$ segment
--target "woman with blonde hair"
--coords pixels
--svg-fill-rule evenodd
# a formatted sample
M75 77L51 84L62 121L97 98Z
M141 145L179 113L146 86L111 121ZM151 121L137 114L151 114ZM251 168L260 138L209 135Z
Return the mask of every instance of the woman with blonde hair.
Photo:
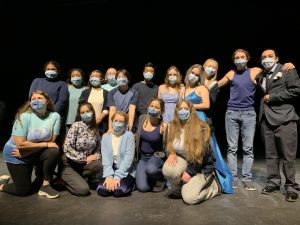
M135 152L135 137L133 133L128 130L128 115L124 112L120 111L116 111L111 119L113 131L105 133L102 138L101 143L102 164L103 168L103 176L100 180L96 191L100 196L105 197L112 195L116 197L124 197L130 195L133 189L135 181L136 166L136 162L134 158Z
M168 197L173 198L182 198L185 203L190 204L196 204L214 197L220 193L220 189L214 174L215 164L215 158L212 150L210 146L210 129L208 125L198 117L192 103L187 100L181 100L176 105L174 118L168 127L166 142L166 149L169 156L163 166L163 174L171 184L171 191Z
M183 98L184 90L184 86L182 83L182 76L179 69L174 65L168 68L167 71L165 78L165 83L160 85L158 89L158 98L162 99L164 102L165 106L165 110L163 114L162 115L163 120L165 123L169 123L173 118L175 108L177 101Z

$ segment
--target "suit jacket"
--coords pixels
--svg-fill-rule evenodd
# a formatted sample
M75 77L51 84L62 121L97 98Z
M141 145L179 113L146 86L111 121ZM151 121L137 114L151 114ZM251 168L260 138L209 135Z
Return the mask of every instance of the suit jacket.
M274 126L278 126L290 121L295 121L300 120L298 116L293 105L295 99L300 96L300 81L299 76L296 69L286 70L282 70L283 65L277 64L273 73L270 78L265 78L269 81L266 82L266 89L264 89L262 85L263 78L268 72L264 71L258 76L257 81L261 99L260 101L259 114L259 124L264 114L266 119L270 124ZM263 100L264 95L268 94L270 97L269 102L265 103Z

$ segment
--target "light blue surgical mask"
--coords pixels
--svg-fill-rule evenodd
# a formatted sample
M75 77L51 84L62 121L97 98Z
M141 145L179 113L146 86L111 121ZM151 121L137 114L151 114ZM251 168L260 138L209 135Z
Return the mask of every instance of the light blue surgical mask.
M178 78L174 75L170 75L168 78L169 83L172 85L174 85L176 83L177 79Z
M80 86L82 82L82 77L78 76L74 76L76 77L71 77L71 83L75 86Z
M118 78L117 79L117 83L119 86L123 86L127 84L128 83L128 79L125 77L120 77Z
M109 75L108 77L107 75L107 80L110 85L112 86L116 86L117 85L117 81L116 80L115 75Z
M239 58L241 59L236 59L234 60L234 64L237 66L235 67L242 68L247 64L247 60L245 59Z
M183 121L188 119L190 115L190 110L186 109L181 109L178 111L178 115L179 119Z
M275 64L276 63L275 59L271 58L272 57L268 57L263 59L262 60L261 62L263 67L267 70L271 70Z
M160 114L160 110L157 109L152 107L148 107L148 115L150 115L152 117L158 117Z
M92 86L95 87L99 87L101 85L101 81L100 78L96 77L90 77L89 81Z
M216 71L217 70L213 67L205 67L204 69L206 74L208 75L206 76L211 76L215 75Z
M188 75L188 79L190 83L195 83L199 81L199 77L193 73L191 73Z
M52 70L47 70L46 69L45 74L49 79L55 79L58 75L58 73L56 71Z
M82 121L86 122L90 122L92 120L93 116L93 112L91 111L87 111L89 112L86 112L82 114L80 114L81 118Z
M144 72L143 75L146 80L152 80L153 76L153 73L149 72Z
M112 124L112 126L114 134L119 135L120 135L125 131L126 127L124 122L113 121Z
M38 111L46 108L46 101L44 100L31 100L30 104L32 109Z

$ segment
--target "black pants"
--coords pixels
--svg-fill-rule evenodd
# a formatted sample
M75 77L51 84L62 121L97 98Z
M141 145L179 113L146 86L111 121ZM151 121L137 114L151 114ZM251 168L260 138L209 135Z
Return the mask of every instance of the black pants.
M3 186L3 192L9 193L15 195L21 196L25 196L30 195L38 191L44 179L51 182L53 174L59 155L59 149L55 148L47 148L40 151L28 157L34 162L30 164L18 164L6 163L12 179L13 183L10 183ZM36 176L34 181L32 183L32 172L35 165L36 167L35 174Z
M291 121L287 123L283 124L279 126L273 126L268 123L264 118L261 123L261 133L265 148L267 169L267 174L268 178L267 185L276 186L281 186L281 179L279 165L280 167L280 155L282 155L283 172L286 179L284 186L289 191L300 190L300 186L296 183L295 178L296 171L295 168L295 162L297 151L297 142L298 138L297 131L297 125L295 121Z
M102 166L101 159L95 160L91 162L88 164L75 162L68 158L64 155L62 158L64 164L64 168L62 172L62 179L65 183L67 189L73 194L79 196L85 196L89 194L90 192L90 188L85 178L92 178L96 177L96 174L101 173L102 169Z

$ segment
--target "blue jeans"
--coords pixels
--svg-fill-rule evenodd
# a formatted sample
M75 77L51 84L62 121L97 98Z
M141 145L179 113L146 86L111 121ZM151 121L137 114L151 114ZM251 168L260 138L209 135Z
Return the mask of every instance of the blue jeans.
M157 180L162 181L163 181L164 177L162 173L162 167L164 163L163 159L157 157L152 155L153 156L147 156L143 154L142 154L140 159L137 165L136 174L136 186L139 191L144 192L152 191L154 185Z
M253 143L256 125L256 114L254 110L246 111L226 110L225 123L226 135L228 146L227 155L228 165L233 175L233 179L237 180L237 154L239 139L240 134L242 139L243 159L243 163L242 170L243 181L252 181L252 167L254 159L253 148Z

